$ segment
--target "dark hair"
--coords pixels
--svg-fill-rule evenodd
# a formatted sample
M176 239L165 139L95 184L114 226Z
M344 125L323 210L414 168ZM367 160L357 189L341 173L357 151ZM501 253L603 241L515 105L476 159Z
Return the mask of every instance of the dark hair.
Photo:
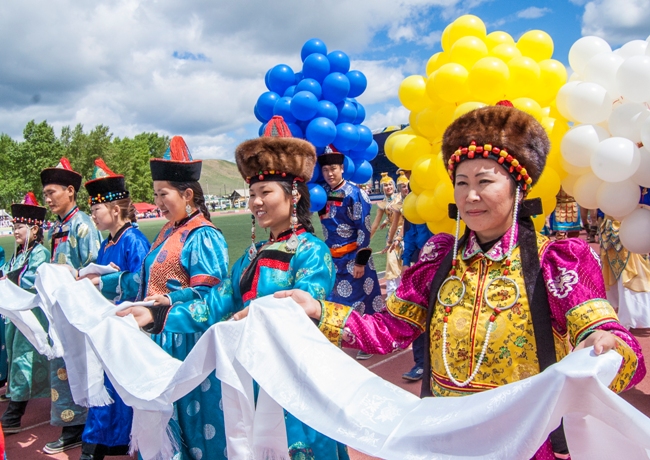
M131 199L129 197L120 200L116 200L112 202L104 203L107 206L114 205L119 207L120 211L120 218L125 221L129 221L133 223L137 223L137 212L133 204Z
M211 217L206 205L203 191L201 186L198 181L177 182L178 181L168 181L171 187L177 190L182 193L186 190L190 188L193 192L193 202L195 205L201 212L208 221L210 221Z
M313 234L314 230L311 220L310 199L309 191L307 185L301 181L297 181L297 190L300 194L301 197L297 205L297 213L298 221L305 229L307 231ZM279 184L285 193L285 194L290 200L292 197L292 183L279 180Z

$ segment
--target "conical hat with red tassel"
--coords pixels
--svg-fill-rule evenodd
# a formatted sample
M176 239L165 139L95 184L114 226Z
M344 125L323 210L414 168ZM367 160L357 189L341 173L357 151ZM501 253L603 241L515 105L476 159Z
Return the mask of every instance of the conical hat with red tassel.
M42 225L45 219L47 208L39 206L37 199L33 192L28 192L25 196L22 203L16 203L11 205L11 212L14 223L22 223L30 225Z
M150 167L153 181L191 182L195 182L200 179L202 164L202 160L193 160L188 147L184 140L181 136L175 136L170 140L170 145L162 159L156 158L150 160Z
M51 184L55 184L65 186L73 186L76 192L78 192L81 186L82 180L82 175L73 170L68 159L63 156L57 166L52 168L47 168L41 171L41 180L43 187Z
M129 193L126 189L124 176L114 173L101 158L95 159L95 166L91 180L84 184L89 194L89 201L91 206L97 204L110 202L123 199L129 197Z

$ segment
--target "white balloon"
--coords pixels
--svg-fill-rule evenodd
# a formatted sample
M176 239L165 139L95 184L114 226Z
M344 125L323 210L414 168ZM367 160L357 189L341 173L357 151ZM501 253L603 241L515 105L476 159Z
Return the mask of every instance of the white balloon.
M566 101L566 106L573 119L581 123L594 124L607 120L611 113L613 100L612 96L601 86L595 83L587 82L581 82L573 88L571 88Z
M575 183L573 189L573 195L577 203L582 207L588 209L598 209L598 204L596 198L598 189L603 183L603 181L592 173L588 173L578 178Z
M641 142L642 142L644 146L648 146L650 149L650 117L643 122L640 130Z
M615 98L619 95L616 80L616 74L620 65L624 62L624 58L613 53L601 53L592 57L587 64L585 68L585 81L596 83L603 87Z
M573 81L567 83L560 88L556 97L556 106L561 115L568 120L574 120L568 109L567 105L568 97L571 92L580 82L578 81Z
M599 37L591 36L587 36L579 39L573 44L569 52L569 62L572 69L579 74L584 74L585 67L590 59L597 54L605 52L611 52L612 50L610 46L606 41Z
M581 75L576 72L574 72L569 76L568 81L569 82L581 82L586 80L581 76Z
M650 252L650 233L648 230L650 227L650 210L642 208L638 208L622 220L619 235L621 243L628 251L639 254L646 254Z
M634 173L638 170L640 163L640 153L638 147L631 140L620 137L613 137L600 142L600 143L591 157L591 167L595 175L604 181L613 182L619 182L631 178Z
M632 177L632 180L639 185L643 187L650 187L650 151L645 147L639 148L640 156L640 166Z
M568 194L572 196L574 196L574 190L575 184L579 176L575 176L570 174L564 177L561 181L561 186L564 191Z
M645 121L650 115L650 110L642 104L633 102L628 102L617 106L613 109L608 121L609 131L613 137L624 137L629 139L636 143L641 142L641 129Z
M643 102L650 101L650 56L642 55L644 56L634 56L627 58L619 68L616 77L618 92L626 99L633 102Z
M565 160L562 156L560 162L564 170L570 175L578 177L591 172L591 166L585 167L580 167L573 165Z
M619 220L631 213L637 208L640 198L640 187L632 180L617 182L603 182L598 189L596 200L599 208L602 212Z
M626 43L619 49L617 54L622 57L626 58L637 55L642 55L646 54L647 48L648 43L644 40L633 40Z
M609 138L609 133L601 127L596 125L585 124L575 126L568 131L563 137L560 146L561 155L564 160L571 165L578 168L589 168L591 165L591 157L602 140ZM580 175L585 171L569 170L565 168L569 174Z

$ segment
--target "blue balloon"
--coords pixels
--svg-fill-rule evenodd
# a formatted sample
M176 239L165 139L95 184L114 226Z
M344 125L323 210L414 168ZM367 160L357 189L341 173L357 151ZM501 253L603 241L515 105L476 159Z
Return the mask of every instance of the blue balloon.
M373 137L372 133L370 129L364 125L358 125L357 128L359 135L359 141L353 150L363 152L370 146L373 141Z
M337 132L336 137L333 144L339 151L348 151L353 149L359 141L359 134L358 130L356 126L350 123L342 123L337 125Z
M368 161L364 161L356 165L355 172L353 176L350 180L355 183L360 184L364 184L368 182L372 178L373 170L371 165Z
M296 84L300 82L304 77L302 71L300 71L295 73L295 79L294 83Z
M303 91L308 91L315 95L317 99L321 100L322 92L321 84L317 81L311 78L305 78L296 85L295 92L296 93Z
M347 72L346 76L348 77L351 86L350 91L348 97L356 97L362 94L365 90L367 86L367 80L365 76L362 72L355 70Z
M291 103L292 99L289 97L281 97L276 103L274 107L273 114L282 116L286 123L292 123L296 121L295 116L291 112Z
M315 95L307 91L299 91L292 97L290 110L294 117L299 120L310 120L315 116L318 110L318 100Z
M284 90L283 97L292 97L295 93L296 85L291 85L293 86L289 86L285 91Z
M319 106L318 111L316 116L320 117L324 117L336 122L338 115L338 110L335 104L327 100L319 100Z
M325 44L321 39L314 38L305 42L301 50L301 58L303 62L305 61L308 56L314 53L319 53L325 55L327 54L327 48Z
M292 69L288 66L283 64L279 64L272 68L269 74L269 84L271 91L275 92L279 94L283 94L286 89L290 86L294 84L295 80L295 75Z
M316 147L316 152L317 156L318 156L324 153L326 148L325 146L321 147Z
M378 153L378 146L377 142L373 139L372 143L370 145L366 150L364 154L364 158L365 160L370 162L370 161L374 160Z
M269 91L264 93L260 95L257 101L256 106L260 115L264 121L268 121L272 118L273 114L274 107L276 103L280 98L280 97L277 93Z
M346 155L344 158L344 162L343 167L344 167L343 178L347 180L351 180L354 175L355 171L355 167L354 163L350 157Z
M327 201L327 194L323 188L320 184L310 183L308 187L310 198L310 212L317 212L321 210L325 205Z
M321 167L316 161L313 171L312 176L309 182L311 183L315 183L319 182L322 178L322 174Z
M365 149L361 151L355 150L351 150L348 154L350 157L355 163L355 164L363 162L364 160Z
M321 117L317 117L310 122L305 132L306 139L317 147L324 147L332 143L336 136L336 124L327 118Z
M366 113L365 109L363 105L357 102L355 102L355 103L357 110L357 115L353 123L358 125L362 123L365 119L366 115Z
M339 51L333 51L326 55L330 64L330 72L339 72L344 74L348 72L350 68L350 60L346 53Z
M306 133L307 126L309 125L310 120L305 120L307 121L302 120L298 120L295 124L302 130L303 134Z
M346 100L336 104L339 114L336 122L337 124L344 123L351 123L356 119L357 111L355 103L346 99Z
M257 105L255 105L254 110L254 114L256 118L256 119L262 123L263 123L266 121L260 114ZM337 111L337 115L338 117L338 113Z
M261 137L263 136L265 128L266 128L267 124L268 123L262 123L258 131L258 135Z
M271 90L270 87L270 83L269 79L272 69L269 69L266 73L264 78L265 84L267 88L267 89Z
M302 72L305 78L312 78L320 82L330 73L330 65L326 56L319 53L312 53L304 60Z
M344 74L337 72L333 72L326 76L322 83L323 98L332 102L335 104L344 100L348 95L350 88L350 82Z
M303 138L304 136L303 130L295 123L287 123L288 128L290 129L291 133L294 138Z

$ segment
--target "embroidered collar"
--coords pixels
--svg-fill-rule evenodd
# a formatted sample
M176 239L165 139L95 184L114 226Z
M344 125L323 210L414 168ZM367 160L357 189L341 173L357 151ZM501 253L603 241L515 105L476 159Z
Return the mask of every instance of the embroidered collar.
M197 210L193 212L190 216L184 218L179 221L174 223L173 226L174 230L181 227L187 223L188 221L197 216L200 212L201 211L197 209Z
M132 227L132 223L131 222L127 222L117 231L114 237L113 237L109 234L108 238L107 239L107 246L117 244L122 235L130 228Z
M67 222L72 219L72 218L79 210L79 209L76 205L62 218L58 216L57 217L57 218L60 224L66 223Z
M483 253L485 257L493 261L502 261L506 256L510 239L510 235L513 230L515 233L515 248L518 244L518 229L516 225L510 228L487 252L483 252L479 244L478 240L474 231L471 231L462 256L463 260L467 260L479 253Z
M292 235L292 231L291 229L287 229L279 234L277 238L275 238L271 233L271 236L269 240L269 243L273 243L280 242L288 240L291 236ZM301 225L299 225L296 230L296 235L300 235L306 231L304 227Z
M344 178L338 185L330 189L333 191L336 191L343 187L345 185L346 181Z

